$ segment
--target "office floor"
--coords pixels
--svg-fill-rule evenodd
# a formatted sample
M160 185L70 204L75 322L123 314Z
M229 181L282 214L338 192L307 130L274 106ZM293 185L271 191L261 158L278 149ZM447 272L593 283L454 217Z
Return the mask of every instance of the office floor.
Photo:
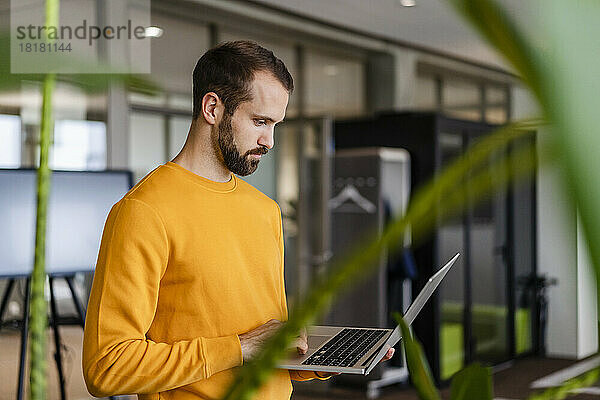
M494 374L495 399L525 399L530 392L529 385L535 380L573 365L573 361L565 360L528 358L516 361L513 365ZM75 327L62 327L63 351L68 396L68 400L79 400L92 398L86 391L81 370L81 359L82 329ZM0 332L0 399L15 399L18 370L18 358L20 342L20 337L18 331L5 329ZM345 399L350 400L366 398L364 392L336 387L319 382L313 383L296 383L293 400L308 400ZM48 339L48 400L60 399L55 366L52 354L54 353L53 336L49 332ZM415 392L411 387L395 386L384 389L381 394L380 400L401 400L418 399ZM600 384L595 387L588 388L584 394L577 394L569 399L584 400L598 399L600 395ZM445 399L449 398L449 389L442 390L442 394Z

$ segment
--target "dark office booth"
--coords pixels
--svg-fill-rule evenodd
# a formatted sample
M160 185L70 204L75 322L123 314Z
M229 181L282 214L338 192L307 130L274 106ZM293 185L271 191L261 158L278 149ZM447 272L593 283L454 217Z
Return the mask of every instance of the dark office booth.
M419 275L413 282L412 294L419 293L429 277L458 251L462 255L413 324L416 335L423 344L435 378L439 382L445 381L462 368L475 360L487 365L496 365L537 351L536 338L538 331L535 306L532 293L524 282L536 272L536 249L535 180L529 176L503 187L499 185L495 193L482 201L474 197L470 198L464 212L436 224L435 230L416 243L412 249ZM471 145L495 129L494 125L453 119L434 113L391 113L369 118L334 122L335 150L378 146L402 148L409 152L411 161L411 195L460 155ZM514 144L494 154L492 158L513 151ZM535 144L534 135L519 140ZM463 190L460 184L455 190Z

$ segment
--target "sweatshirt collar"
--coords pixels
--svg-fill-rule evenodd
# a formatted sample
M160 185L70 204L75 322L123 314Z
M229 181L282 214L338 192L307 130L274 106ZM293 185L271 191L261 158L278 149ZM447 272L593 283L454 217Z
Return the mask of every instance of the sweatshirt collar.
M183 175L209 190L217 192L225 193L233 191L237 186L237 179L234 173L230 180L226 182L217 182L201 176L187 169L176 163L170 161L163 165Z

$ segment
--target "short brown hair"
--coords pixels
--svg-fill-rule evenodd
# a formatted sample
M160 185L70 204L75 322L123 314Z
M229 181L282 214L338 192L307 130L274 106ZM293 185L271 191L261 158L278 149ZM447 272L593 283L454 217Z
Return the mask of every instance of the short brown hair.
M225 42L207 51L198 61L193 72L193 120L201 114L202 99L206 93L213 92L217 94L224 104L226 112L231 115L242 102L251 100L250 84L254 78L254 74L259 71L266 71L272 73L290 94L293 90L293 79L283 62L270 51L254 42L241 40L239 41Z

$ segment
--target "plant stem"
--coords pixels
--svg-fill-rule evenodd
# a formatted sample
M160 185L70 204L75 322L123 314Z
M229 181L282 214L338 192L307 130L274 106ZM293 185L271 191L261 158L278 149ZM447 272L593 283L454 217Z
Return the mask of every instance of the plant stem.
M38 169L36 233L34 266L32 276L30 323L31 340L30 345L31 358L30 365L30 378L31 400L45 399L46 385L45 379L46 363L46 339L45 332L47 324L47 307L44 290L46 277L45 270L45 256L47 209L50 184L50 170L48 166L48 162L51 134L53 122L52 113L52 102L51 98L55 82L55 74L48 74L44 80L43 91L42 120L40 138L40 164Z
M38 169L36 227L34 266L32 275L31 294L30 325L31 338L30 343L30 400L44 400L46 396L46 344L47 306L45 296L45 263L47 210L50 187L50 178L51 172L48 165L48 161L54 122L52 111L52 95L56 80L56 74L50 73L45 76L43 86L43 96L40 138L40 160ZM58 20L59 0L46 0L46 26L57 26Z

